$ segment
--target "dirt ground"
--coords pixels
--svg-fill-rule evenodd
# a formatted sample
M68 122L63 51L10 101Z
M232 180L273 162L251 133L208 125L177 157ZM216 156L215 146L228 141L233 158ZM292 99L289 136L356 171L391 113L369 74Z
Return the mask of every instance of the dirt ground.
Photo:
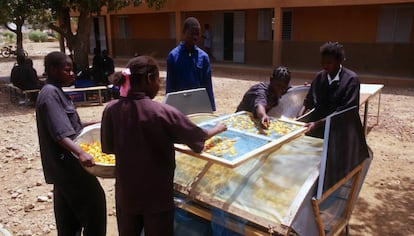
M414 121L414 117L412 112L414 101L414 87L396 87L386 86L382 91L379 124L375 126L376 120L375 114L378 98L374 98L370 104L369 132L367 140L374 153L374 159L372 163L350 222L350 235L414 235ZM10 103L6 92L1 90L0 99L0 225L7 229L14 235L56 235L53 210L53 201L51 197L52 186L45 184L40 160L34 109ZM235 109L243 94L250 86L260 80L268 80L265 75L213 70L213 76L218 115L232 113ZM110 179L100 179L105 189L108 205L108 236L117 235L114 205L114 181ZM44 44L27 44L26 48L34 61L35 67L40 75L43 71L43 57L47 52L58 49L57 44L51 43ZM83 121L95 121L100 120L104 106L89 106L77 108ZM0 76L8 76L14 61L10 59L0 58ZM293 78L293 85L303 84L303 80ZM161 102L164 93L160 93L155 99ZM161 72L161 76L165 76L165 72Z

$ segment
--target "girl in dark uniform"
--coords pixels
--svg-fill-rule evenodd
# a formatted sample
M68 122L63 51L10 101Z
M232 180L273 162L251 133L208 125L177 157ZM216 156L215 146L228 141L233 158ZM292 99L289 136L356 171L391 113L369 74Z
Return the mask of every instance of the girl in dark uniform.
M204 147L204 141L210 137L227 129L224 125L220 124L209 130L202 129L195 125L182 113L173 107L152 100L156 95L160 86L159 69L155 60L147 56L139 56L130 60L125 70L121 73L116 73L114 84L121 86L120 99L111 101L105 108L102 119L101 132L102 152L116 154L116 206L119 235L124 236L140 235L141 230L145 229L145 236L173 235L174 208L173 197L173 181L175 166L175 156L174 143L181 143L187 145L196 152L201 152Z
M360 82L356 73L343 66L342 64L345 58L343 46L337 42L328 42L320 47L321 61L321 65L323 70L318 73L312 83L309 91L304 101L304 105L301 114L304 114L308 111L314 108L315 110L301 120L307 123L309 130L308 135L323 138L325 118L334 112L343 110L350 107L359 105Z

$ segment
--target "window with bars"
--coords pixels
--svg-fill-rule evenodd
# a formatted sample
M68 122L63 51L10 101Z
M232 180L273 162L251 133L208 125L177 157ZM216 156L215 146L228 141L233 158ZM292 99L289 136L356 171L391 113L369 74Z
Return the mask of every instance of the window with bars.
M169 16L169 33L170 39L175 39L176 37L176 20L175 13L171 13Z
M292 38L292 11L283 11L282 16L282 40L287 41L291 40Z
M129 38L130 36L130 29L129 24L128 17L124 16L119 16L121 17L118 17L119 34L119 38L124 39Z
M407 6L383 6L380 13L378 26L377 31L377 42L394 42L405 43L410 42L414 13L414 5L409 5Z
M272 18L273 14L272 10L268 9L262 9L264 10L259 10L258 19L258 36L257 34L258 40L272 40L272 35L273 37L272 30Z

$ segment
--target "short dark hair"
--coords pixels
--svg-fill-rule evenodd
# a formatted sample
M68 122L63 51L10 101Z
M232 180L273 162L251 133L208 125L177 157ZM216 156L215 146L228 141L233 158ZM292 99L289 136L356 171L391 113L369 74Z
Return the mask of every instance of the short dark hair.
M345 53L343 47L344 46L337 42L327 42L320 47L320 50L321 56L332 56L341 62L345 60Z
M287 84L289 84L291 79L291 73L288 68L283 66L280 66L274 69L271 77L271 81L281 81Z
M200 25L200 24L197 18L193 17L189 17L184 21L183 28L183 33L187 32L185 31L187 30L195 28L201 28Z
M60 68L64 66L66 62L66 61L69 56L62 52L56 51L50 53L45 56L44 61L45 72L48 73L51 67L52 68Z

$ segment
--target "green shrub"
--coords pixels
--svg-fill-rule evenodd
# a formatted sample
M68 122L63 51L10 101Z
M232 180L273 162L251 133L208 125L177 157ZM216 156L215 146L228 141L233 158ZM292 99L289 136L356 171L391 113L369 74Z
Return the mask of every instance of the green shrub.
M45 42L48 40L48 36L47 33L41 32L43 31L36 30L35 31L31 31L29 34L29 38L31 41L38 42Z
M59 39L59 33L55 31L53 31L53 36L55 39Z
M15 40L16 36L16 34L10 31L4 31L3 33L3 37L6 38L6 41L11 41Z

